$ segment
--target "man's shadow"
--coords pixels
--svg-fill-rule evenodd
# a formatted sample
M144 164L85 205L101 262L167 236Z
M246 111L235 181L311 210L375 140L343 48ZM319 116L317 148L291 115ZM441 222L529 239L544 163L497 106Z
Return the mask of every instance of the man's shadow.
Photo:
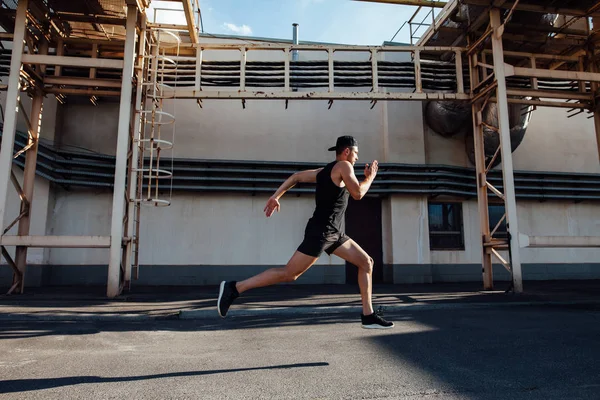
M0 381L0 393L14 393L28 391L41 390L66 386L91 383L106 383L136 381L152 379L193 376L199 376L246 371L263 370L289 369L293 368L314 367L329 366L328 362L318 362L314 363L301 363L271 366L229 369L198 371L177 372L139 376L123 377L78 376L58 378L20 379Z

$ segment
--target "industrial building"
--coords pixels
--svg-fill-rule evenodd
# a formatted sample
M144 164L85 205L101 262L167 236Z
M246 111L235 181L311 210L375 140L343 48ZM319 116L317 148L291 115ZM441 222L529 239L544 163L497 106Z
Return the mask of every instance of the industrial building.
M310 43L297 39L218 36L199 33L199 6L196 0L181 0L186 26L168 26L148 20L146 0L90 1L83 4L54 0L2 1L3 79L3 126L0 159L0 220L3 224L0 288L16 294L34 286L105 285L110 298L137 285L213 285L224 279L241 279L270 267L284 265L302 240L305 225L315 206L312 186L297 186L282 198L282 211L267 220L262 212L267 199L292 172L322 166L335 157L327 150L341 134L358 138L360 154L356 172L376 158L381 169L366 199L350 203L346 218L347 232L375 259L374 283L421 283L481 281L486 290L498 286L523 291L523 280L600 279L600 121L596 101L599 78L596 43L600 14L600 1L522 1L454 0L450 1L392 0L380 2L437 10L435 20L415 43L385 43L376 47ZM324 255L297 283L354 283L356 270L337 257ZM116 32L108 39L105 26Z

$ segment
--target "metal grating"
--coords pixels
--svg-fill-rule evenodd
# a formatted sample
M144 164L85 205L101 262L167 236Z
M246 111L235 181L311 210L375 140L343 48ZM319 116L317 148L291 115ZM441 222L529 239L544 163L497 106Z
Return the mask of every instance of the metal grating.
M122 26L91 23L83 22L69 22L68 24L71 29L70 37L77 38L82 38L102 40L125 40L126 29Z
M48 6L52 8L55 12L67 12L76 14L91 15L97 15L119 17L125 17L126 15L125 9L126 5L125 0L80 0L76 1L70 0L47 0Z

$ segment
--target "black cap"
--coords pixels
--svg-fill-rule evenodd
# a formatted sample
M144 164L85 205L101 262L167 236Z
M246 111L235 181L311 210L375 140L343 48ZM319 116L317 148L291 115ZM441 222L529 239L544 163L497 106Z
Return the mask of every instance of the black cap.
M347 136L341 136L337 138L336 145L332 147L329 148L328 151L331 151L342 148L358 146L358 142L356 140L353 136L345 135Z

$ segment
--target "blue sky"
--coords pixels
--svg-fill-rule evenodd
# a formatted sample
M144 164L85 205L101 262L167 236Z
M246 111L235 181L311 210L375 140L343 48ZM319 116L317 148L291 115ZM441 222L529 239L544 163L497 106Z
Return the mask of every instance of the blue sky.
M205 33L226 34L260 37L292 39L292 23L299 23L299 40L345 44L368 45L380 45L385 41L389 41L404 22L408 20L415 11L416 7L342 0L199 0ZM182 23L183 14L179 12L167 12L158 18L158 22ZM410 43L408 24L393 41ZM181 8L180 4L154 0L150 5L156 7L174 7Z

